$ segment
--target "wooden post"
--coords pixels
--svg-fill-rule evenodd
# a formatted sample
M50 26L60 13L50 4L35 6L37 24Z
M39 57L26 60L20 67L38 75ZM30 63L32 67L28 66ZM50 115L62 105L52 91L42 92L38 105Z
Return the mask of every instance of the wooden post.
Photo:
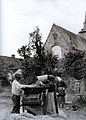
M47 113L47 105L48 93L48 89L45 89L43 95L44 93L43 98L43 114L46 115Z
M56 94L57 90L57 85L55 83L55 87L54 96L55 103L56 113L59 114L58 107L57 98Z
M22 100L22 109L24 113L24 104Z

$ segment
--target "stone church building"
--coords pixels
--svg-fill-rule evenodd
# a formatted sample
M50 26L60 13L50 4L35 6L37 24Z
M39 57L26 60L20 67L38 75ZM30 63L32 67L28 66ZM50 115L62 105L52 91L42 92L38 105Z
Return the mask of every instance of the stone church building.
M60 56L58 57L62 58L63 57L64 59L64 55L68 53L73 47L79 50L81 50L86 51L86 12L85 14L85 20L83 25L83 29L81 29L81 31L77 34L74 33L70 31L65 29L66 28L63 28L60 26L53 24L49 34L45 43L44 48L46 54L49 53L54 52L55 55L56 49L59 49L59 53L61 50ZM55 51L54 49L55 47Z
M46 54L51 53L53 53L51 54L59 58L65 58L65 55L69 52L74 48L80 50L85 51L86 54L86 12L85 14L85 20L83 24L83 29L81 29L81 31L76 34L70 31L65 29L66 28L62 28L62 27L55 24L53 24L49 34L46 41L44 45L44 49ZM68 87L70 90L71 92L72 90L76 93L74 94L83 94L85 91L85 84L83 80L78 80L70 78L69 81L70 79L70 83ZM69 98L72 99L72 98L73 97Z

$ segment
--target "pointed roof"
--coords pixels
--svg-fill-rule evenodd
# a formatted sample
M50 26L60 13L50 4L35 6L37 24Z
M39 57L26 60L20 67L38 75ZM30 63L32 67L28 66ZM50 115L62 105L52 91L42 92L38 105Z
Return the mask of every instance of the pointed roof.
M44 47L48 40L48 38L50 35L51 31L53 31L54 26L56 29L56 34L59 30L60 32L60 33L64 38L66 40L65 36L62 34L65 33L68 37L69 35L69 39L71 36L73 41L76 45L76 40L75 42L77 35L76 34L58 25L55 24L55 22L52 26L52 27L48 36L45 42Z
M54 39L51 40L52 36L52 34L55 32L58 36L58 32L62 38L61 40L57 39L57 42L59 45L60 46L64 49L66 50L64 51L68 51L69 49L69 47L71 42L71 46L76 48L80 50L86 50L86 39L81 36L78 35L62 27L55 24L53 24L49 34L45 42L44 46L45 50L48 50L48 48L53 46L53 42L52 40ZM50 40L50 42L52 42L52 44L48 45ZM65 42L65 46L64 44Z
M78 33L81 33L86 32L86 10L85 12L85 20L83 24L83 29Z
M84 27L83 29L86 30L86 10L85 12L85 16Z

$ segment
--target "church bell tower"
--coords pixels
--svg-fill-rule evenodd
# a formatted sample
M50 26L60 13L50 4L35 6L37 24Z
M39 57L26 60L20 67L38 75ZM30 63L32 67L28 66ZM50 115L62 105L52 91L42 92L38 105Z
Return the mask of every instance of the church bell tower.
M85 40L86 38L86 10L85 13L85 20L83 24L83 30L82 28L78 35L84 38Z

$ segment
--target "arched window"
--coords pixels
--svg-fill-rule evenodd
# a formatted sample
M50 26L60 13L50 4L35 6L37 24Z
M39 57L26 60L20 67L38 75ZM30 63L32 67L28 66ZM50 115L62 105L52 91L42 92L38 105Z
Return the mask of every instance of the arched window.
M52 50L52 56L58 58L56 59L61 59L62 58L62 54L61 47L59 46L53 46L51 52Z

